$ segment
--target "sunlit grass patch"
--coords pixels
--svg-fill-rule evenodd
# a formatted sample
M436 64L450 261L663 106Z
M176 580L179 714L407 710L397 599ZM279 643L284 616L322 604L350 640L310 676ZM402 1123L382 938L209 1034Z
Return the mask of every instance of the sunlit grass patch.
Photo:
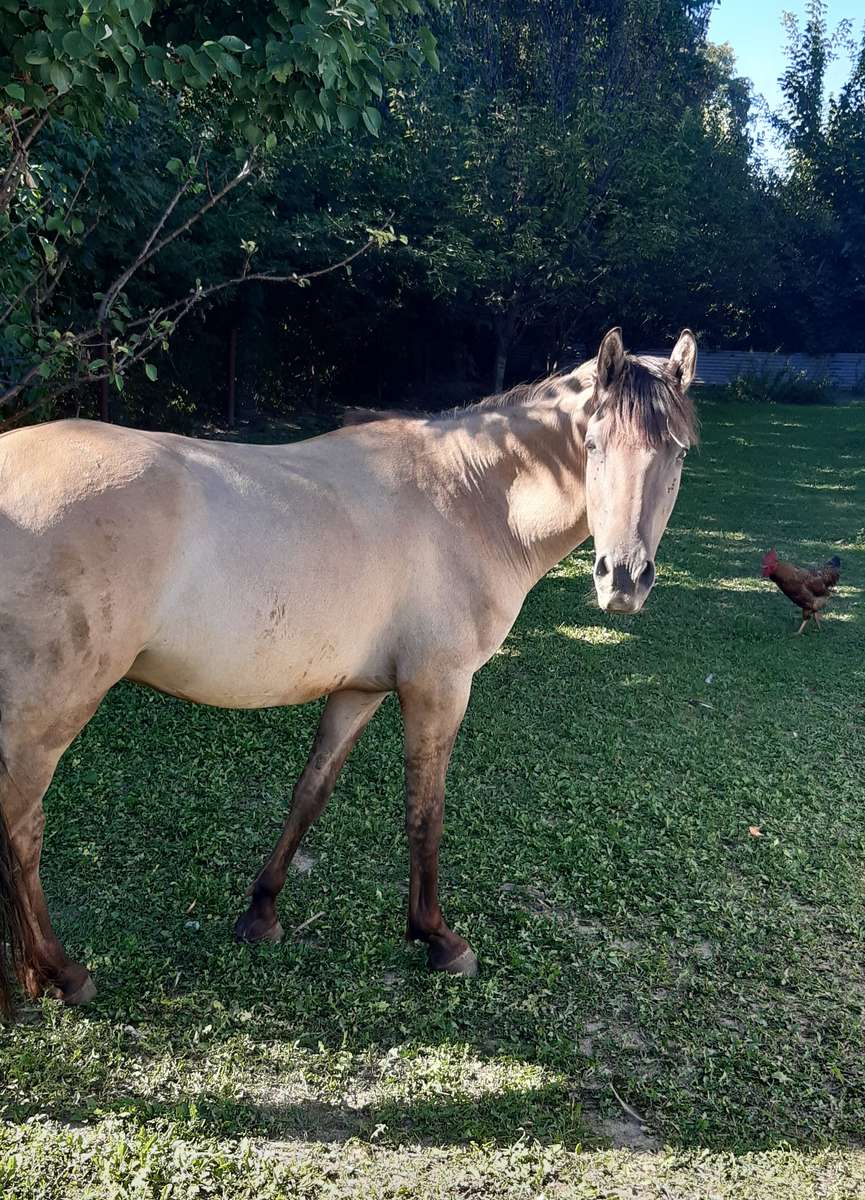
M774 590L774 585L759 577L745 576L718 578L713 581L713 586L725 591L765 593L770 589Z
M552 579L586 577L591 578L593 569L593 556L583 548L567 557L553 567L546 577Z
M744 545L754 544L753 536L740 530L703 528L697 527L686 528L676 525L670 532L675 536L680 537L687 536L700 541L740 543Z
M555 627L557 633L570 639L592 645L620 645L632 639L634 635L617 629L596 625L584 626L559 624Z
M805 481L799 480L796 484L797 487L808 490L834 492L855 493L856 489L853 485L837 483L830 484L811 481Z

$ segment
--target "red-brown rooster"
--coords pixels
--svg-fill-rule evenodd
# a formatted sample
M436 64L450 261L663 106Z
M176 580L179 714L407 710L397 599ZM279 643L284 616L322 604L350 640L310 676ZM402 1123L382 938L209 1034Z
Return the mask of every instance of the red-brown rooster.
M819 611L831 597L832 589L838 584L840 577L841 559L836 555L818 567L803 568L779 559L775 549L771 549L762 559L762 576L769 579L796 605L801 608L803 620L796 634L801 634L811 619L819 629Z

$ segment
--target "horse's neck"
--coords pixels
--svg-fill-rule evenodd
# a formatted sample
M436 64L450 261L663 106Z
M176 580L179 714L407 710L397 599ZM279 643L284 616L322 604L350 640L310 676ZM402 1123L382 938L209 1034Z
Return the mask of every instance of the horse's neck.
M560 405L544 404L492 411L489 419L483 422L480 437L470 435L460 443L469 462L473 488L478 500L478 511L483 514L504 556L525 580L526 590L587 537L582 436L579 426L579 405L575 402Z

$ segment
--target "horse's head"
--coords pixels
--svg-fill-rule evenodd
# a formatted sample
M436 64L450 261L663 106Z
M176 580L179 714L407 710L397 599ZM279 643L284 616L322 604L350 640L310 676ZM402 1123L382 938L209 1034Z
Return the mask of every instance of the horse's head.
M676 500L684 457L697 438L693 407L687 393L696 369L696 340L688 329L681 334L668 361L634 357L625 353L620 328L607 333L599 350L594 390L585 410L586 498L588 523L595 542L594 582L599 604L603 610L633 613L641 609L655 581L655 554Z

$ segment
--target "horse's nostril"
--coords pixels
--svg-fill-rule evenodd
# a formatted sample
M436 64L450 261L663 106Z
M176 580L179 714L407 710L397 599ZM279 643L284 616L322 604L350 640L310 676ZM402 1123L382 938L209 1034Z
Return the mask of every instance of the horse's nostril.
M598 559L595 565L595 569L594 573L596 578L603 578L609 574L610 569L607 557L603 555L598 558Z
M646 588L651 588L654 582L656 572L654 562L648 561L641 572L639 579L640 585Z

